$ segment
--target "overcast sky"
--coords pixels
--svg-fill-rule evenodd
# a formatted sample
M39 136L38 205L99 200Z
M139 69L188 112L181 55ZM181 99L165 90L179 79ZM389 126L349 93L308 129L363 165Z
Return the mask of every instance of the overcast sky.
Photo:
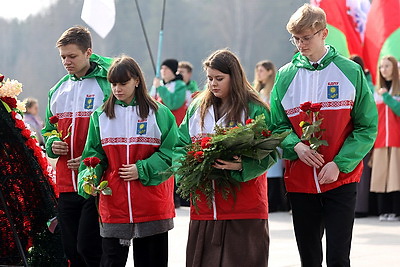
M45 10L52 4L59 0L1 0L0 3L1 8L0 9L0 17L7 19L12 19L16 18L22 21L26 19L30 15L34 15L39 13Z

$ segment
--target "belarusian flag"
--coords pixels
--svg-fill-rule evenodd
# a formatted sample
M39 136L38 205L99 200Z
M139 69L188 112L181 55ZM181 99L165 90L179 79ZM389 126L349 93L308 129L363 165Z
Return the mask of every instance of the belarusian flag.
M320 7L325 11L327 18L327 26L329 33L326 39L326 43L334 46L339 53L346 57L355 54L362 56L362 44L364 35L365 23L370 6L369 0L310 0L311 4Z
M377 68L380 58L387 55L391 55L400 60L400 0L373 0L367 21L364 45L364 60L366 66L370 71L374 82L376 78Z

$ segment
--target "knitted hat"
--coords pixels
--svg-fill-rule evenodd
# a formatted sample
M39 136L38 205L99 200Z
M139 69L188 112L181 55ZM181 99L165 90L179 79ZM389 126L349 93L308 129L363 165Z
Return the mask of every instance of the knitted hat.
M178 67L178 61L174 59L166 59L166 61L165 59L161 65L165 65L166 66L175 74L176 74Z

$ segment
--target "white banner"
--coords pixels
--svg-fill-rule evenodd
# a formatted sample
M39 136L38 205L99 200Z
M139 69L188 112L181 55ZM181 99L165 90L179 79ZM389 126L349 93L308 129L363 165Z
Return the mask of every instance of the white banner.
M99 35L104 39L112 29L115 23L115 17L116 13L114 0L84 0L81 16L82 20L92 28Z

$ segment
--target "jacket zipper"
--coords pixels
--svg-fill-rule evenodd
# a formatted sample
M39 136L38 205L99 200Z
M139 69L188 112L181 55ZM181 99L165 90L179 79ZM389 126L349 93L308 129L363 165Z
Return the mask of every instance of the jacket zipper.
M130 123L131 121L129 117L130 114L132 114L129 109L131 108L130 106L126 107L126 108L128 112L125 113L125 117L126 121L125 125L129 126L127 128L126 134L127 133L126 137L127 139L127 150L126 154L127 158L126 164L130 164L129 160L130 156L129 145L130 147L130 138L131 128L132 128ZM127 183L127 194L129 213L129 217L130 223L133 223L132 205L131 200L131 183L129 180Z
M313 73L314 78L313 81L314 81L313 86L313 92L312 97L313 95L312 103L315 103L316 99L317 101L316 93L318 86L319 71L317 70L316 69ZM316 185L317 193L321 193L320 184L319 186L318 178L317 174L316 169L317 168L313 167L313 173L315 185ZM315 122L315 118L313 112L312 114L312 118L313 122Z
M389 124L388 111L389 113L388 107L389 106L385 105L385 146L388 147L389 145Z
M75 129L74 124L75 124L77 108L77 104L79 101L78 102L76 98L77 96L77 91L80 89L81 85L81 81L79 80L76 82L78 83L78 87L74 89L74 105L72 113L71 130L70 140L70 145L71 159L75 158L74 157L74 135ZM73 170L71 170L72 174L72 180L74 191L77 192L77 188L75 171Z
M217 220L216 202L215 201L215 182L216 181L212 180L213 193L213 198L212 202L213 208L213 216L214 220Z

